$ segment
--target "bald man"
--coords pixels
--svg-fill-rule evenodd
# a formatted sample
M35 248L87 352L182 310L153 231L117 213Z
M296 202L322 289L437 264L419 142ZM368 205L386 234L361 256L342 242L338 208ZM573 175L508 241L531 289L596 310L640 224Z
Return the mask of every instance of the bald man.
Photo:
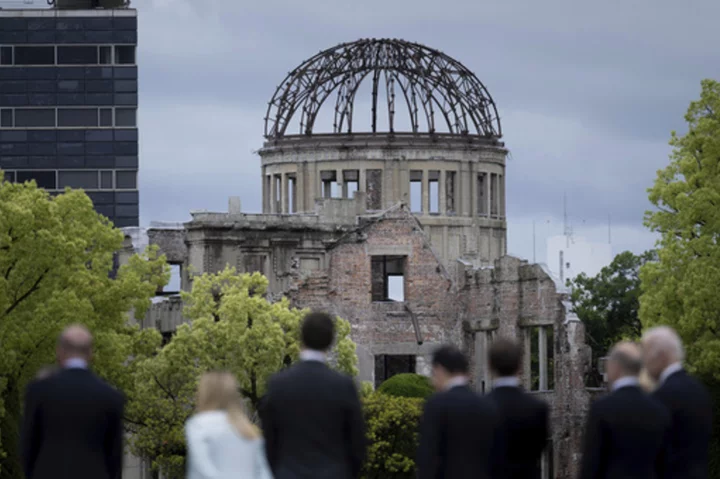
M123 422L124 396L89 371L89 364L92 354L92 337L89 331L81 326L71 326L62 333L56 346L56 356L61 370L45 379L31 383L26 390L24 416L21 434L21 450L26 479L120 479L122 470L123 446Z
M586 429L581 472L581 479L644 479L665 478L664 462L666 454L665 447L670 428L670 417L668 411L657 401L649 396L641 389L638 377L642 368L642 358L640 348L635 343L623 342L618 344L612 349L607 362L607 374L611 390L610 394L596 401L591 408Z
M711 436L713 415L711 398L703 385L687 373L683 368L684 351L681 340L673 329L664 326L648 330L642 338L644 363L647 371L658 387L652 395L669 409L671 417L671 430L668 461L668 479L704 479L708 477L709 444Z

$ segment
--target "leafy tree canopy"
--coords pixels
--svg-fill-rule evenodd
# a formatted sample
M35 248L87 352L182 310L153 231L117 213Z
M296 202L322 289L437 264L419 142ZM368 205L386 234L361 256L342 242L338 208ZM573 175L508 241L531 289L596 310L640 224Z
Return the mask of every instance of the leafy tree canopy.
M699 100L692 102L685 117L689 127L686 135L680 136L673 131L670 144L673 148L669 166L658 172L654 185L649 191L649 199L657 209L646 213L646 225L661 235L658 245L658 261L646 264L641 270L642 294L640 301L640 317L644 327L662 324L670 325L677 330L686 345L689 367L697 372L713 374L720 379L720 295L717 290L720 283L720 167L720 82L704 79Z
M133 425L132 447L139 456L155 458L154 466L171 475L182 475L185 455L184 434L184 423L193 412L198 381L203 372L215 369L229 370L237 377L243 396L247 398L252 412L256 410L270 376L297 360L300 352L300 324L307 311L290 307L287 298L271 304L266 297L268 280L260 274L237 274L234 268L228 268L216 274L206 274L194 278L191 292L182 294L185 305L184 313L191 323L180 326L172 340L155 355L140 360L137 365L136 387L137 395L130 406L128 414ZM357 375L355 345L349 337L350 323L338 318L336 322L337 340L333 352L333 367L351 375Z
M105 218L95 212L91 200L81 191L70 191L53 197L32 182L23 184L5 182L0 171L0 352L0 411L6 414L0 427L6 442L12 439L9 435L16 435L22 392L26 384L40 367L54 362L55 340L60 331L70 323L83 323L91 329L95 337L95 364L98 371L112 382L121 387L132 382L123 365L133 350L137 329L128 326L128 312L134 308L138 316L143 315L157 289L169 281L169 271L164 258L158 255L156 249L150 249L141 257L136 255L112 277L114 254L121 249L124 235ZM20 477L17 465L17 448L8 445L0 477Z

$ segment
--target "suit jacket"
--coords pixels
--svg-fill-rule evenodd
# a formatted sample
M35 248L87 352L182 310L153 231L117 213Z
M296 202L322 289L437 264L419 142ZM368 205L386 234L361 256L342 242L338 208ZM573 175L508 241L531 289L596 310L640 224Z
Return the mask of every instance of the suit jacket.
M320 361L301 361L290 368L277 374L269 381L267 391L260 409L268 461L276 479L355 479L359 477L366 450L365 428L361 405L356 388L351 378L334 371Z
M709 444L712 430L712 402L708 393L702 384L684 371L681 370L669 376L661 386L654 392L654 396L669 410L671 418L671 430L668 463L668 479L704 479L708 477Z
M503 436L506 442L504 447L505 455L501 465L502 477L509 479L540 479L540 461L542 453L550 436L547 404L531 396L518 387L501 386L496 388L488 395L495 404L502 419Z
M666 455L665 447L670 429L670 416L667 410L656 400L649 396L638 386L625 386L594 402L591 408L585 435L581 472L581 479L651 479L665 477L664 466Z
M21 452L25 474L28 479L120 479L122 471L123 447L123 424L124 396L86 369L65 369L45 379L31 383L26 390L24 417L21 434Z
M501 435L502 431L496 408L490 399L478 395L467 386L456 386L446 391L435 394L426 402L420 428L420 442L417 459L418 475L419 479L485 479L497 476L496 465L503 453L499 448L502 444Z

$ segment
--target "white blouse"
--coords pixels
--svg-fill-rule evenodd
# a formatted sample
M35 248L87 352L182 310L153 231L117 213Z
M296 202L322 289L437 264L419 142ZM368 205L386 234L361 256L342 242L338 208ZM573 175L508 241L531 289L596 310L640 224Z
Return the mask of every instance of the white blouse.
M258 439L246 439L241 436L230 423L226 411L210 411L196 414L187 421L185 428L187 443L187 479L272 479L272 474L268 466L262 440Z

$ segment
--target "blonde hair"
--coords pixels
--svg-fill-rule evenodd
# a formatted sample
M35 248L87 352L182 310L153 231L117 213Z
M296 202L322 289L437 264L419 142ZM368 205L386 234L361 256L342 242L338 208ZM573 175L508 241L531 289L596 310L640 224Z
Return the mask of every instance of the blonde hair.
M203 374L200 380L198 391L196 408L197 412L223 410L227 412L229 421L241 436L247 439L255 439L260 437L260 433L245 414L241 397L238 390L238 384L234 376L228 372L217 371Z

